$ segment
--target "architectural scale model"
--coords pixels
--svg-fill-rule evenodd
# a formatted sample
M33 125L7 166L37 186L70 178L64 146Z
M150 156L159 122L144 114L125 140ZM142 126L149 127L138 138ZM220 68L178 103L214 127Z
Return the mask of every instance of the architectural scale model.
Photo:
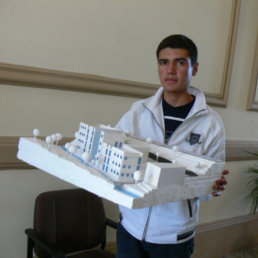
M36 138L40 133L38 129L33 130L34 137L21 137L19 143L18 158L23 161L63 180L116 203L131 208L138 208L197 197L211 193L214 182L220 177L224 166L224 162L212 160L198 156L188 154L180 151L177 146L170 148L167 146L154 143L151 138L147 138L146 140L130 137L130 132L123 132L117 129L102 125L96 126L91 126L81 122L79 126L79 130L75 134L74 140L65 144L65 146L58 146L58 141L62 140L62 135L59 133L46 137L45 141Z

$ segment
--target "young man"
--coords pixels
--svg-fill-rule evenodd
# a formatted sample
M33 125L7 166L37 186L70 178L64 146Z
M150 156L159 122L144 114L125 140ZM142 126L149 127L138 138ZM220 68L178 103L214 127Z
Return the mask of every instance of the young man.
M129 130L132 135L143 138L150 137L156 142L165 143L171 146L177 145L180 150L203 155L209 157L224 160L225 156L225 133L222 121L215 111L206 105L205 96L199 89L190 87L190 81L196 74L198 70L197 49L193 41L182 35L173 35L164 39L157 48L158 70L159 76L162 86L153 97L135 102L127 113L121 119L117 125L121 130ZM150 257L157 258L190 257L193 251L193 238L195 234L195 227L198 221L199 199L208 199L206 195L198 198L169 203L146 208L133 210L120 206L120 223L117 234L117 258L135 258ZM223 185L227 183L223 176L215 185L215 189L223 190Z

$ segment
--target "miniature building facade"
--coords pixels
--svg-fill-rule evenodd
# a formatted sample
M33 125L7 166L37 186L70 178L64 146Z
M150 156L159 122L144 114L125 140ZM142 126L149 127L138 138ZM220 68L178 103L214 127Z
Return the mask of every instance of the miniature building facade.
M125 182L129 183L134 181L133 175L136 170L140 170L142 162L142 152L134 151L124 145L122 148L119 148L103 143L102 148L98 157L98 163L97 167L103 171L107 176L115 181L120 182Z
M146 171L144 179L145 182L150 184L157 188L160 188L172 185L183 185L184 183L185 168L182 166L176 164L170 163L169 163L148 162L147 164Z
M76 155L80 158L84 152L88 152L91 156L90 161L93 165L104 173L108 177L115 181L120 182L132 183L134 180L133 176L135 171L140 171L144 172L145 165L142 166L143 160L146 161L147 157L147 148L143 148L143 152L124 144L126 137L120 130L116 130L109 128L93 127L81 122L79 126L79 130L75 137L75 142L77 149Z
M91 150L93 145L93 141L95 136L95 128L86 124L81 122L80 124L78 133L76 134L77 142L76 146L77 148L77 152L81 153L86 152L91 152Z
M120 148L122 148L125 138L122 134L121 131L109 131L98 128L97 131L94 144L94 150L92 151L92 155L94 159L94 165L98 167L99 167L99 162L104 161L100 158L104 156L107 150L105 149L109 148L106 146L114 146Z

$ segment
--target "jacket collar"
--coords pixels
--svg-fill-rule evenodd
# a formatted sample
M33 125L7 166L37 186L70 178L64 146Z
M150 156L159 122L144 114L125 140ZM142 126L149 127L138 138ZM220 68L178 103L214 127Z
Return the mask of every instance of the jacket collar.
M156 121L160 127L160 128L164 128L164 121L162 105L163 93L163 87L160 87L154 95L148 98L143 101L143 105L149 110L151 111ZM189 85L188 92L196 97L195 102L192 108L187 117L188 118L198 114L200 111L203 115L203 112L207 112L207 108L206 101L204 94L200 89L190 86Z
M202 112L200 111L207 112L207 108L206 99L204 94L200 89L190 86L188 90L189 93L195 96L195 102L192 108L187 117L188 118L194 115L197 115L197 113Z
M148 98L143 101L143 105L153 114L154 118L161 129L162 129L163 132L165 127L164 124L164 120L162 104L163 94L163 87L160 87L154 95Z

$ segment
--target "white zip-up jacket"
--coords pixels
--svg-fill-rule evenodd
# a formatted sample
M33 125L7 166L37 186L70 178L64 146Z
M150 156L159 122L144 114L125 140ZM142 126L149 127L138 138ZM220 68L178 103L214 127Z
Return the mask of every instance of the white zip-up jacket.
M151 207L139 209L130 209L123 206L119 206L122 219L121 223L126 230L137 239L153 243L166 244L180 243L188 240L194 236L194 233L190 236L182 240L177 240L177 236L190 231L194 229L198 221L199 205L199 198L194 198L196 199L179 201ZM178 146L181 151L191 152L220 160L225 160L225 131L222 121L216 112L207 105L204 94L198 89L193 87L189 87L188 92L196 97L195 102L191 110L185 120L176 130L171 137L168 143L169 146ZM121 118L116 127L124 131L129 130L132 136L145 138L150 137L156 142L164 144L165 134L164 118L162 106L163 88L161 87L154 96L134 103L129 111Z

